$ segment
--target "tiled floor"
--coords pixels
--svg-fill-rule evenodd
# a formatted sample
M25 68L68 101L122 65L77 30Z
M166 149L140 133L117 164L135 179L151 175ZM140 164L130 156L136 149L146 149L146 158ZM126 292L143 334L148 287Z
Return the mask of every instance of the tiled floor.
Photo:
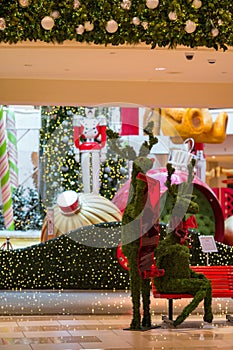
M124 330L130 325L132 305L129 292L79 291L17 291L0 291L0 350L77 350L81 349L104 350L195 350L233 350L233 323L226 321L226 313L233 313L233 299L213 299L213 309L215 313L213 328L204 328L202 318L203 308L202 304L196 309L196 313L188 318L181 326L175 329L166 328L161 319L161 314L167 314L167 300L151 299L153 322L158 328L142 332ZM187 301L183 300L174 302L174 313L179 312Z
M141 350L183 350L187 349L210 350L215 350L219 349L228 350L232 350L233 338L233 324L227 321L224 316L215 317L214 324L215 328L204 328L201 316L192 316L178 328L174 329L164 328L163 323L159 315L153 317L153 323L161 327L142 332L123 330L129 326L131 315L93 315L67 316L14 316L10 317L0 316L0 349L9 350L72 350L84 349L107 350L113 349L124 350L128 349Z

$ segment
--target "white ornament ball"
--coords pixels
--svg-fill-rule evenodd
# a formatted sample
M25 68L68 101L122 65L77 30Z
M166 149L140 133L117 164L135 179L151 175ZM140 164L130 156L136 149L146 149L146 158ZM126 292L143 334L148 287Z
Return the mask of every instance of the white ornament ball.
M85 29L83 25L78 25L80 26L76 27L76 32L78 35L82 35L83 34Z
M143 26L144 30L147 30L148 28L148 22L145 21L140 24Z
M146 6L150 9L155 9L159 4L159 0L146 0Z
M196 7L194 8L199 9L202 5L202 1L198 0L194 0L192 3L193 7Z
M118 29L118 23L114 20L109 20L107 23L106 28L107 32L111 33L115 33Z
M177 20L177 16L176 12L170 12L168 15L169 19L173 21Z
M84 23L84 27L86 31L92 31L94 28L94 24L89 21L88 21Z
M4 18L0 18L0 30L5 30L6 26L6 23Z
M59 18L60 14L59 11L55 10L51 13L51 17L55 19Z
M80 1L78 0L74 0L73 7L74 9L78 9L80 6Z
M69 124L67 120L63 120L62 123L63 126L68 126L68 124Z
M196 24L192 21L191 20L187 20L186 22L185 31L190 34L191 33L193 33L196 29Z
M69 139L68 136L64 136L62 139L63 142L66 143L70 140Z
M138 25L140 24L140 19L137 17L133 17L132 22L133 24L137 26Z
M219 32L220 31L216 28L213 28L211 31L213 37L214 37L218 36Z
M19 0L19 4L23 7L25 7L29 6L29 0Z
M42 27L46 30L51 30L53 28L54 24L54 20L53 18L49 16L45 16L41 21L41 23Z
M123 0L122 4L121 2L121 7L126 10L129 10L131 6L131 1L129 0Z

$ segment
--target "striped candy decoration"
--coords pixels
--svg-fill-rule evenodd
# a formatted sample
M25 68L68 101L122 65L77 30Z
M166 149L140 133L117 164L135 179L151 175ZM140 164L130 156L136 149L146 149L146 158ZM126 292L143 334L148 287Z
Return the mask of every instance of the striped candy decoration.
M5 133L5 126L3 114L3 109L4 108L0 107L0 178L2 198L2 202L4 219L5 228L8 230L14 230L13 209L11 189L10 178L10 174L8 160L6 140Z
M13 190L18 187L18 163L17 142L17 137L15 125L15 116L13 111L8 109L7 108L6 117L6 125L8 142L7 143L8 157L10 172L10 176L11 186L12 190Z

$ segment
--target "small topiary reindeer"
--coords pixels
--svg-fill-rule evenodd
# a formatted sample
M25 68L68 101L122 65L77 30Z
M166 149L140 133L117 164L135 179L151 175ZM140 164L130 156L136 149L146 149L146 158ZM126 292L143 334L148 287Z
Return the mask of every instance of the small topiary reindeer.
M213 318L212 309L212 291L211 282L202 274L195 273L190 267L190 254L188 246L188 229L186 221L189 215L196 214L199 210L198 206L195 202L195 198L192 194L193 169L195 164L193 159L188 166L188 177L187 182L184 182L179 185L173 184L171 180L172 175L175 171L171 164L167 163L167 168L168 174L166 184L168 191L166 202L170 209L170 219L168 227L169 231L164 240L160 241L155 251L156 263L157 267L165 270L165 274L161 277L155 278L154 283L158 292L175 293L189 293L193 295L193 299L183 310L174 321L170 322L173 326L177 326L183 322L204 298L204 321L211 323Z

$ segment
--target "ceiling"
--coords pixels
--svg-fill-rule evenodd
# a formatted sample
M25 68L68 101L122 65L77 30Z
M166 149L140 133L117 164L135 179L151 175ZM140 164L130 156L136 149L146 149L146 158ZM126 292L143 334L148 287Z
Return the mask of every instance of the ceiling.
M188 107L233 108L233 47L225 52L206 48L200 49L189 49L182 47L173 50L162 48L152 50L144 45L136 46L105 47L69 42L62 44L49 44L39 42L35 43L22 43L14 45L0 44L0 104L21 105L102 105L162 107ZM231 147L232 143L232 136L229 136L223 145L206 145L206 153L208 162L213 161L212 156L216 155L215 161L221 161L225 164L232 163Z
M0 44L0 104L20 104L49 105L55 104L72 105L81 105L100 104L169 107L191 106L227 108L233 108L233 47L226 52L209 49L189 49L181 47L174 49L151 49L143 45L139 46L104 47L70 42L64 44L24 43L14 45Z

